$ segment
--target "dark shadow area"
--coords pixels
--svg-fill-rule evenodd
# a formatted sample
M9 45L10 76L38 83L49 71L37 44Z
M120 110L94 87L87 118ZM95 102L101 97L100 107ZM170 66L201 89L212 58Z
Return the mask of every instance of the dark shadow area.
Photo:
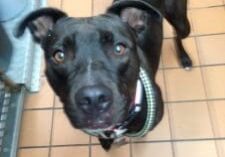
M1 23L0 24L0 73L5 72L7 69L10 63L11 58L13 49L12 43L11 42Z

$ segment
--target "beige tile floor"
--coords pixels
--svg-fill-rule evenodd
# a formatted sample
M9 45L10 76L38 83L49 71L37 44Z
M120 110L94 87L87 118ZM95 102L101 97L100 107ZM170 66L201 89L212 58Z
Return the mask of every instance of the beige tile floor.
M120 157L221 157L225 157L225 4L225 0L189 0L189 9L188 13L192 28L191 35L184 42L186 48L193 60L194 66L192 70L187 72L180 68L175 56L175 48L171 38L173 35L171 27L166 23L164 24L165 38L163 48L162 63L157 78L163 93L165 104L165 115L162 122L151 132L145 138L131 141L130 143L119 148L114 148L108 153L103 151L95 138L90 137L77 130L73 129L63 113L61 104L50 88L43 74L41 91L37 94L31 94L27 96L25 104L18 153L18 157ZM74 1L68 0L49 0L49 5L65 10L72 16L92 16L104 12L105 8L110 4L112 0L78 0Z

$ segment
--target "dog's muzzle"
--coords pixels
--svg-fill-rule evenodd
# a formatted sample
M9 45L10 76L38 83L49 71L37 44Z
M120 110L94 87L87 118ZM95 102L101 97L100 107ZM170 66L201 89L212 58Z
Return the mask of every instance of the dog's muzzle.
M134 102L130 107L129 113L128 116L124 122L117 124L114 126L108 128L102 129L94 129L96 130L84 129L83 131L93 136L95 136L106 139L114 139L119 138L123 136L134 137L141 137L147 134L149 130L150 130L154 127L154 123L156 118L156 96L155 91L153 85L153 80L150 79L146 71L141 66L139 74L139 78L137 81L135 98ZM127 127L136 117L141 110L142 108L144 93L146 98L147 104L147 115L145 123L143 127L140 131L133 133L127 133L128 130Z

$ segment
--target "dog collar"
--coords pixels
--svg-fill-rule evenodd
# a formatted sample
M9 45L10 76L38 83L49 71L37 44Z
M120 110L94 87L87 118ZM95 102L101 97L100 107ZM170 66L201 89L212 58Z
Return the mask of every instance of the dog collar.
M135 133L126 133L125 135L129 137L142 137L146 135L151 129L153 129L156 117L156 105L155 94L156 96L153 86L153 82L148 76L148 75L144 68L140 68L139 76L144 88L145 92L146 99L147 103L147 114L145 123L141 130Z
M153 82L148 76L147 72L141 66L139 74L139 78L137 82L137 85L135 99L134 104L131 108L128 115L127 119L123 122L118 124L113 128L108 130L100 129L93 130L85 129L83 131L90 135L100 137L106 139L112 138L114 139L119 138L123 136L134 137L141 137L147 134L154 126L154 124L156 116L156 108L155 93L153 89ZM141 111L143 98L143 93L145 93L147 104L147 113L146 120L144 124L144 125L140 131L133 133L125 133L128 131L127 127L135 118L140 111Z

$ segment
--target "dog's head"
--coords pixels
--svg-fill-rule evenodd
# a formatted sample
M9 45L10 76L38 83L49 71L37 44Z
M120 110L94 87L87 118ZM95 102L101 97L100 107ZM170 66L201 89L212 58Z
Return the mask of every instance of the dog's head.
M133 102L135 94L136 84L138 78L140 63L140 54L137 42L137 33L135 30L140 32L140 27L136 28L135 20L129 20L128 15L123 8L117 10L113 8L107 13L99 16L86 18L75 18L69 17L63 12L59 10L51 8L45 8L33 12L26 17L21 23L18 28L17 36L22 35L27 26L30 30L35 41L39 43L43 49L45 54L46 68L46 74L49 82L55 92L60 98L64 105L64 109L71 122L76 128L85 129L102 129L111 127L125 119L128 113L128 109ZM132 11L128 9L129 12L134 12Z

